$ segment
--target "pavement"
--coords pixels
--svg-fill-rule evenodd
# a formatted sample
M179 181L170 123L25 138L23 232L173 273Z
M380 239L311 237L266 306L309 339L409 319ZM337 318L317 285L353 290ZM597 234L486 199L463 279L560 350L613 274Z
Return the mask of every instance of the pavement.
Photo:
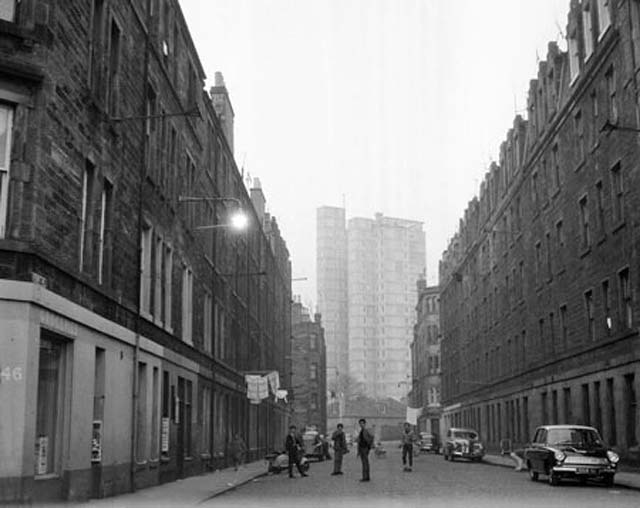
M628 472L623 470L617 472L615 476L615 486L630 489L640 490L640 472ZM487 464L515 469L515 462L507 455L496 455L488 454L484 456L483 461ZM522 472L526 473L526 469Z
M76 503L70 502L64 503L40 505L50 507L63 508L122 508L139 507L143 508L170 507L195 507L257 479L267 474L267 463L264 459L241 466L237 471L232 468L228 468L159 485L142 489L135 492L101 499L92 499L86 502Z

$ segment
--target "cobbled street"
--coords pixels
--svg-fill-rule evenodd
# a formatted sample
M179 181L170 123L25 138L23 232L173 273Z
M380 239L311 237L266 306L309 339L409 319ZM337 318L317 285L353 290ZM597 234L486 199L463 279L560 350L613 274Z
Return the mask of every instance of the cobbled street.
M388 449L386 458L371 457L372 479L370 483L360 483L360 465L353 451L345 458L344 476L331 476L332 461L312 463L308 478L289 479L286 472L260 478L246 485L206 502L202 505L209 508L222 507L276 507L280 508L297 507L311 508L318 507L449 507L543 507L547 508L583 507L616 508L640 506L640 492L622 488L608 488L594 483L583 486L567 482L558 487L549 486L542 477L538 483L530 481L527 473L481 463L473 463L461 461L447 462L439 455L420 455L415 458L413 472L403 472L399 449Z

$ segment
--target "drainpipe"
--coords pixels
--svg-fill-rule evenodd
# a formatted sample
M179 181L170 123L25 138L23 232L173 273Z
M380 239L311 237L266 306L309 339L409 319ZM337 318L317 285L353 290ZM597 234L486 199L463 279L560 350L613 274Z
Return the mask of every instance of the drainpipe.
M628 21L630 44L630 52L632 64L632 75L634 87L635 101L636 125L640 125L640 114L638 101L639 99L638 95L637 62L635 48L634 33L632 16L633 16L631 4L631 0L627 0Z
M146 171L146 148L146 121L142 121L141 126L141 148L142 160L139 171L138 194L137 240L138 244L137 255L137 290L135 324L135 344L133 360L132 406L131 429L131 444L130 483L132 492L136 491L135 478L136 474L137 426L138 420L137 416L138 394L138 363L140 348L141 298L142 254L143 206L143 189ZM146 20L144 29L145 39L145 50L143 76L143 94L140 114L143 118L147 114L146 107L147 86L149 70L150 36L151 17L150 13L151 5L151 0L146 0Z

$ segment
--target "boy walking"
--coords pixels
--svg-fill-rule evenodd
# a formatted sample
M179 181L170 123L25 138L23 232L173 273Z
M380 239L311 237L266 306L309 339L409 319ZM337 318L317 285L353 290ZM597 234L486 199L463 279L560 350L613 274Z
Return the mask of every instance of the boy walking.
M295 425L291 425L289 428L289 433L286 438L285 444L285 448L288 455L288 472L290 478L294 478L293 469L293 465L295 464L301 476L304 477L308 476L302 469L300 462L300 450L303 449L303 444L301 439L297 434Z
M404 430L402 436L402 457L403 469L406 473L412 471L413 459L413 444L416 439L416 437L409 423L405 422L404 426ZM407 467L407 456L408 458L408 465Z

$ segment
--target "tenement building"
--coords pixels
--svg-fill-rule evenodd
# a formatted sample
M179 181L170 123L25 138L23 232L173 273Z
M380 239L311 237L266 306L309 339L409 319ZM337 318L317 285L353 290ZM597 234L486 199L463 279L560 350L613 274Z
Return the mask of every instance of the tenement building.
M316 313L312 318L309 310L296 300L292 305L292 339L291 355L292 361L291 370L292 378L289 399L291 410L291 420L301 431L306 427L314 428L322 434L326 434L327 428L327 388L326 351L324 333L320 314Z
M413 326L415 322L415 310L416 278L425 270L425 236L421 222L384 216L378 212L374 219L364 218L353 218L348 221L347 240L348 264L348 345L349 375L363 386L367 396L377 399L395 398L399 400L406 397L411 388L411 368L410 345L413 338Z
M104 497L225 466L232 433L241 433L254 460L281 442L288 416L283 402L247 403L244 373L278 371L285 380L291 333L290 259L275 219L264 212L264 197L259 187L247 192L232 155L232 111L221 76L210 95L203 90L204 73L177 0L64 0L1 1L0 16L0 348L0 502ZM226 227L231 215L240 208L249 216L248 228L238 233Z
M539 63L537 78L530 82L527 120L518 116L500 149L499 162L491 165L477 197L471 201L440 263L443 397L445 425L475 426L492 446L528 442L536 425L559 423L595 425L605 440L627 457L638 458L640 358L638 288L640 273L640 171L637 70L640 63L640 3L631 1L572 0L567 25L568 52L563 52L551 42L546 60Z
M412 375L412 388L409 402L411 407L423 409L418 419L418 427L419 431L440 435L441 406L440 401L441 382L439 314L439 288L435 286L427 287L425 278L421 277L417 283L416 322L414 326L413 337L410 347L411 351Z

